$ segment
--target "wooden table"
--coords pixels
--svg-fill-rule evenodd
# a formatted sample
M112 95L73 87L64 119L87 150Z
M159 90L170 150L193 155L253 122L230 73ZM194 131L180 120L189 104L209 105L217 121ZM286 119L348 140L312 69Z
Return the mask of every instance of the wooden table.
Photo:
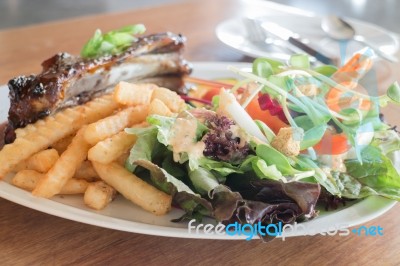
M364 225L379 225L384 228L384 236L375 237L369 236L315 236L290 238L285 241L278 240L265 244L260 241L229 241L182 239L150 236L111 230L62 219L20 206L0 198L0 264L5 265L62 265L66 264L107 265L193 265L197 264L246 265L376 265L399 265L400 228L398 214L400 207L399 203L384 215ZM231 50L219 42L214 33L215 26L224 19L244 13L244 7L242 1L232 0L196 0L165 6L116 14L100 15L15 29L0 31L0 84L4 84L13 76L38 72L43 60L60 51L79 53L81 47L96 28L107 30L130 24L141 22L147 26L149 32L169 31L182 33L188 37L185 58L194 61L251 61L251 59Z

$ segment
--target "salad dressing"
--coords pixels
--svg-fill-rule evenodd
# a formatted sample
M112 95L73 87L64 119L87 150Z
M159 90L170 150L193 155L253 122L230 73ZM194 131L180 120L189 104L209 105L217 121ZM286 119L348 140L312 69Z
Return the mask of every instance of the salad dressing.
M239 138L240 142L239 143L239 147L242 147L246 145L247 141L249 141L249 137L239 126L235 125L231 125L229 130L232 132L233 137L235 137Z
M337 155L319 155L318 157L318 161L327 167L328 167L333 171L346 173L346 167L344 163L345 159L349 158L348 157L348 152L345 152L345 153Z
M174 161L178 162L180 159L180 153L187 152L191 157L198 158L203 157L203 152L205 148L205 143L201 141L197 142L196 141L197 120L193 118L191 119L181 118L177 118L173 126L171 136L169 142L172 148Z

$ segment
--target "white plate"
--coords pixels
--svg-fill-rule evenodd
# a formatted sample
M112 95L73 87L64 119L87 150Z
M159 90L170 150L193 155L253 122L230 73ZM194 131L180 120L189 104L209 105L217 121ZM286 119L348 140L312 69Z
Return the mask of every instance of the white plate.
M343 43L330 39L322 30L320 24L322 19L317 16L311 16L292 14L273 14L257 18L263 21L267 21L276 23L300 35L302 39L312 47L325 54L335 58L339 58L344 61L355 52L364 47L362 44L354 41ZM228 46L235 49L240 52L252 57L271 57L282 60L287 60L289 57L288 52L273 45L262 47L255 45L248 41L246 30L241 18L234 18L221 22L216 29L216 34L219 40ZM387 53L392 54L396 53L399 47L398 40L394 34L382 28L372 24L352 19L347 19L354 27L358 34L364 36L369 42Z
M86 207L83 202L82 196L55 196L51 200L34 197L30 193L15 187L5 182L0 182L0 197L35 210L71 220L112 229L144 234L163 236L187 238L216 239L244 239L246 236L238 236L198 234L189 234L186 223L173 223L169 220L182 216L182 211L174 208L168 215L160 217L155 216L143 210L121 197L117 197L107 208L101 211L95 211ZM316 232L321 232L329 230L332 226L341 225L352 226L364 223L379 216L389 210L397 202L379 197L370 197L338 211L332 212L324 213L319 217L303 224L311 228ZM226 69L228 65L233 65L240 68L248 68L249 64L231 63L194 63L194 69L193 76L203 78L219 78L236 77ZM6 120L9 102L7 97L8 89L4 86L0 86L0 121Z

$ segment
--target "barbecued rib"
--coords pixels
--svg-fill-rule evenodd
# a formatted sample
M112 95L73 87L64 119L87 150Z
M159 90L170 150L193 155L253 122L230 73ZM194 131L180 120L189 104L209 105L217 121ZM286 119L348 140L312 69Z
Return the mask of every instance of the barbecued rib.
M162 33L145 36L140 38L121 55L105 56L95 59L84 59L64 53L59 53L42 63L43 70L39 75L20 76L10 80L8 84L9 90L10 106L8 120L8 124L5 135L5 142L9 143L15 140L15 129L25 126L49 115L62 108L83 103L110 90L115 84L122 80L137 81L153 81L182 93L183 83L182 77L191 72L191 67L182 58L182 52L185 40L183 36L170 33Z

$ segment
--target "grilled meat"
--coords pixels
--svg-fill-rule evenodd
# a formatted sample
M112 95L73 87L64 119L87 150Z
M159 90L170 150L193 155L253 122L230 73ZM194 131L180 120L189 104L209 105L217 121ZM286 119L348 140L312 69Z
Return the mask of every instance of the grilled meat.
M109 92L120 80L125 80L137 82L154 82L182 93L183 83L182 77L190 73L192 68L182 59L182 54L185 38L171 33L161 33L141 37L135 42L122 54L91 59L85 59L65 53L59 53L42 63L43 70L39 75L19 76L9 81L8 85L9 89L10 107L8 119L8 124L5 134L5 143L14 142L15 136L15 129L25 126L49 115L63 108L84 103L97 96Z

